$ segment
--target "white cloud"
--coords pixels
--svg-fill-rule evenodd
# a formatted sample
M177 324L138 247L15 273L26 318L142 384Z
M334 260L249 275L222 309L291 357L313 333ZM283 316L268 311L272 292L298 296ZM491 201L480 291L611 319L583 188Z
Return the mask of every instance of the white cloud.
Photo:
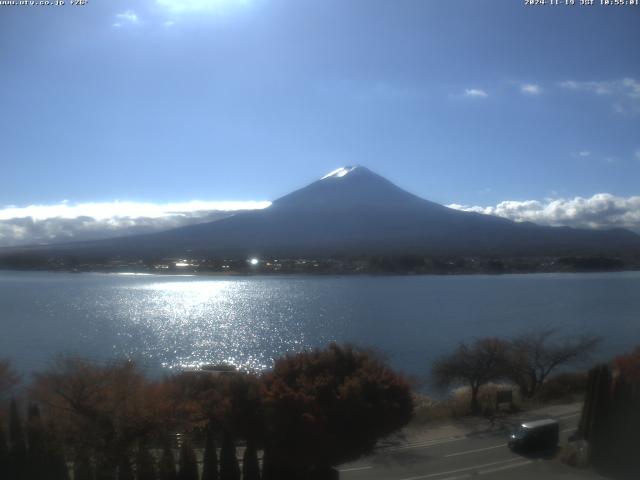
M528 95L538 95L541 93L541 89L539 85L533 84L521 84L520 89L521 93Z
M503 201L494 206L471 206L456 204L447 205L454 209L498 216L519 222L528 221L542 225L565 226L593 229L618 228L626 228L640 233L640 196L620 197L605 193L600 193L588 198L577 197L570 199L550 199L543 201L534 200L520 201Z
M114 27L119 28L125 25L129 24L135 24L139 23L139 18L135 11L131 10L127 10L123 12L116 15L116 22L112 24Z
M582 157L588 157L592 154L590 153L592 152L584 150L586 151L581 151L577 153L577 156Z
M157 0L157 4L173 13L195 12L210 11L218 11L237 6L243 6L251 3L251 0Z
M640 149L639 149L635 151L634 155L636 159L636 160L640 161Z
M240 210L259 209L268 207L271 202L247 201L232 201L220 202L192 201L188 202L159 204L138 202L113 202L70 204L66 202L50 205L32 205L24 207L11 206L0 209L0 246L6 246L42 243L53 243L63 241L96 239L143 233L149 233L218 219Z
M633 78L628 77L620 79L603 81L582 81L568 80L559 83L562 88L589 93L612 99L612 106L617 113L630 114L640 113L640 81Z
M487 92L481 89L472 88L470 89L466 89L464 93L465 98L466 97L475 98L484 98L488 97L488 96Z

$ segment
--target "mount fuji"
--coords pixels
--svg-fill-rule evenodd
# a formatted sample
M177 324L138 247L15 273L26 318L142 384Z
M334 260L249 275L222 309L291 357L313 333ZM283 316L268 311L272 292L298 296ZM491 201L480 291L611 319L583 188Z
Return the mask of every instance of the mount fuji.
M541 226L530 223L518 223L499 217L454 210L411 194L365 167L352 166L340 168L304 187L276 200L267 209L241 212L217 221L193 225L159 233L36 248L49 252L130 257L163 256L177 256L187 254L245 258L251 256L319 256L339 254L365 255L390 254L538 256L552 255L603 254L636 254L640 252L640 236L626 230L583 230L564 227Z

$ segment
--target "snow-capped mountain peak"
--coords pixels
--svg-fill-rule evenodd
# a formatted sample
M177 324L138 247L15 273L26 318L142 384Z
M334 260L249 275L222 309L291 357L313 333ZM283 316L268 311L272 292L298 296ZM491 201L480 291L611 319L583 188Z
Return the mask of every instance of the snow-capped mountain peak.
M321 180L323 180L329 178L340 178L345 176L359 167L355 166L345 166L334 170L329 173L321 178Z

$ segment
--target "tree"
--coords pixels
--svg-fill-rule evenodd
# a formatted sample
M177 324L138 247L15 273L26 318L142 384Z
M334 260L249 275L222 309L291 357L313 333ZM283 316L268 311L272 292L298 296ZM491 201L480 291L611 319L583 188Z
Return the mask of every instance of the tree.
M470 388L471 396L471 409L473 413L479 413L480 409L478 398L480 387L489 382L498 380L505 376L509 347L506 341L495 338L485 338L474 341L471 345L461 343L454 352L437 360L432 369L432 375L438 387L448 387L455 384L465 384Z
M20 377L13 369L9 360L4 359L0 359L0 401L4 401L6 396L10 393L14 386L15 386L19 383Z
M640 346L638 346L630 353L616 357L614 361L615 366L621 375L630 383L640 385Z
M408 423L413 413L413 400L410 386L406 379L394 372L373 352L332 344L327 349L309 351L287 356L276 360L273 370L263 376L261 387L265 420L265 452L269 455L270 471L278 471L281 479L283 469L292 470L296 478L310 478L316 472L357 458L372 451L379 439L392 433Z
M204 450L203 463L202 480L218 480L218 463L215 440L215 435L211 428L208 428L206 432L205 445Z
M157 475L154 458L146 447L140 446L136 455L136 474L137 480L157 480Z
M610 368L606 365L601 365L592 369L589 373L589 377L588 396L583 407L583 412L589 412L585 416L584 424L580 426L585 437L589 442L589 456L591 461L597 463L601 462L606 456L605 450L607 450L608 436L608 422L610 414L612 376Z
M167 445L163 448L163 452L159 462L159 480L177 480L177 475L175 461L173 453L171 448Z
M179 454L179 465L178 480L198 480L198 468L196 455L189 441L183 441Z
M33 478L44 478L49 474L48 455L46 440L46 434L42 419L37 405L30 403L28 407L27 425L26 427L28 450L28 464L29 476Z
M51 480L69 480L69 472L68 467L62 446L58 442L49 443L48 454L49 473L47 478Z
M253 442L248 442L246 446L243 458L243 466L242 470L243 474L243 480L260 480L260 472L256 446Z
M220 474L219 476L220 480L240 480L241 476L236 454L236 448L232 436L228 431L223 431L222 446L220 454Z
M128 455L124 455L120 460L118 467L118 480L134 480L134 476L131 464L131 460Z
M539 329L516 337L511 341L511 345L508 365L509 367L508 376L518 387L523 398L529 398L533 397L552 371L561 366L586 360L592 350L596 347L600 340L598 337L585 335L577 337L565 338L553 341L553 337L557 333L557 329Z
M262 467L262 480L281 480L282 478L279 474L278 467L268 449L263 452Z
M0 478L4 479L9 478L10 472L10 459L9 448L2 424L0 421Z
M47 411L48 415L63 438L74 449L87 448L96 454L96 474L98 478L113 477L121 459L132 454L133 447L157 431L165 418L161 414L162 399L157 385L147 380L133 363L127 361L101 365L80 358L62 357L49 370L37 375L31 393Z
M613 373L609 365L600 365L590 370L588 378L588 387L579 426L578 432L588 443L589 460L597 468L616 478L637 478L637 474L640 469L640 457L638 453L637 433L640 429L640 384L640 348L629 354L617 357L613 363L616 368Z
M13 398L10 404L9 432L10 440L10 478L17 480L21 480L26 479L28 471L27 464L27 450L23 427L18 408L18 404Z
M93 480L94 476L90 456L87 450L84 446L79 446L76 450L73 467L73 476L74 480Z
M181 431L200 431L208 429L215 431L227 430L235 436L242 438L250 437L255 438L260 436L261 424L259 381L255 375L226 369L221 371L219 365L216 370L204 369L193 372L186 372L167 378L164 383L163 387L170 402L170 410L169 415L175 417Z
M217 426L221 417L220 412L221 406L224 401L220 377L210 372L201 371L185 372L165 378L162 388L168 401L166 417L173 419L178 431L188 432L202 430L212 426Z
M257 443L261 441L264 431L263 416L260 392L260 382L256 376L249 373L238 372L220 377L222 398L218 408L219 419L218 423L222 429L235 438L243 438L250 442Z

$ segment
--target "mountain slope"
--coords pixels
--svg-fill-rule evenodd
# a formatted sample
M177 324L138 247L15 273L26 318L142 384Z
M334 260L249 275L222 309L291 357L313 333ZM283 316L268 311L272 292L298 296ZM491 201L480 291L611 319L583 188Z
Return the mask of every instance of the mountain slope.
M640 236L625 230L592 231L558 227L545 227L527 223L517 223L498 217L454 210L410 194L364 167L344 167L303 188L277 199L268 209L240 213L218 221L184 227L155 234L49 247L50 251L72 251L76 254L135 256L197 254L220 256L305 256L339 254L402 254L406 253L472 255L554 255L640 253Z

